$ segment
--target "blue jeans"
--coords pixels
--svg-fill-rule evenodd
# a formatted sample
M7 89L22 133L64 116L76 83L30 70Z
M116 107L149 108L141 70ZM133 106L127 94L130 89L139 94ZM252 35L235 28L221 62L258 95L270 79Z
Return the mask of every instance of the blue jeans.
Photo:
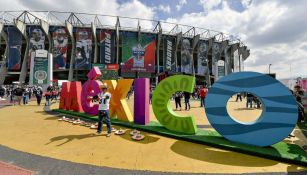
M23 102L24 106L26 104L28 104L28 96L23 96Z
M248 108L248 104L250 104L250 108L252 108L252 105L253 97L247 97L246 108Z
M102 132L103 120L104 118L107 126L107 132L110 133L112 132L112 130L110 118L109 110L99 110L99 116L98 127L97 132L101 133Z

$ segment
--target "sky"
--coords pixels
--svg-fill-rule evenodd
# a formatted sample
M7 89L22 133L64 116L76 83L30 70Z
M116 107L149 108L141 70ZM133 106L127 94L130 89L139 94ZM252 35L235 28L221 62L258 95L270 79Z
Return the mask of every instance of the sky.
M0 11L9 10L43 10L66 11L95 13L133 17L147 19L162 20L220 31L238 36L250 50L250 55L244 64L244 70L249 71L255 71L268 74L269 64L272 64L271 68L271 72L276 73L278 79L302 77L307 77L307 0L65 0L0 0Z

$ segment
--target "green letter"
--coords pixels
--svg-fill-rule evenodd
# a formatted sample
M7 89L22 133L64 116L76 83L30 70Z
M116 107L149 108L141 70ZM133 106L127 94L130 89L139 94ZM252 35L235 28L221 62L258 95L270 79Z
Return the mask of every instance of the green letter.
M170 99L171 95L178 91L184 91L192 93L194 88L195 81L195 77L191 76L183 75L176 75L167 78L160 82L156 88L153 94L152 103L153 111L158 121L165 127L170 130L187 134L194 134L197 132L197 128L195 124L194 116L181 116L175 113L172 108L170 104Z

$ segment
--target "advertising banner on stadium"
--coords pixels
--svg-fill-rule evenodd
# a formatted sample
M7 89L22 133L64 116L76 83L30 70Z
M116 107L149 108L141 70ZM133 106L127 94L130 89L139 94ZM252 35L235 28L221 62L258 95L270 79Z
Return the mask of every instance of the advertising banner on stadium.
M239 50L237 50L239 49L235 50L234 54L233 52L234 56L234 72L239 72L240 70L240 65L239 60L240 62L239 57Z
M217 75L218 79L224 76L225 76L225 61L223 60L218 60L217 63Z
M119 65L117 64L92 64L92 68L95 67L99 67L100 70L102 74L100 77L101 80L113 80L118 79L118 73Z
M192 74L193 67L193 63L192 46L192 39L188 38L183 38L181 42L181 72L188 74Z
M52 52L54 61L53 64L53 69L56 70L62 69L66 69L67 61L68 42L68 33L65 27L52 26L51 25L49 29L52 39Z
M100 63L103 64L114 64L115 62L115 40L116 34L115 30L97 29L96 32L98 36L99 45L100 53Z
M300 79L298 82L298 83L304 91L307 91L307 79Z
M37 50L36 52L32 52L31 55L33 55L31 66L31 69L30 74L31 78L30 78L32 82L30 82L31 85L44 84L48 84L48 75L49 77L48 70L48 64L49 66L48 57L48 52L45 50Z
M26 31L29 37L29 44L28 61L28 68L30 68L31 58L31 53L36 51L37 50L45 49L45 35L41 27L42 26L27 26L26 29Z
M209 74L208 70L208 66L207 64L208 58L208 54L209 42L204 40L200 40L202 41L199 41L198 46L197 63L197 73L198 75L202 75L205 76L208 72Z
M75 38L76 43L75 62L75 69L89 69L91 68L92 52L92 44L93 40L92 36L92 32L90 28L75 28Z
M216 75L215 77L217 77L217 65L218 60L220 60L221 56L221 51L222 53L221 47L222 49L222 43L214 42L213 41L212 54L212 74L215 75Z
M230 72L231 74L231 46L226 46L224 50L225 60L225 73L227 76Z
M155 71L155 61L156 41L156 35L143 33L142 32L140 40L138 40L138 33L136 32L122 32L122 70L121 68L122 73L129 72L139 72L154 73Z
M6 27L5 30L7 34L8 40L8 48L9 50L6 56L7 58L8 66L7 64L8 70L19 70L21 66L21 58L22 40L22 35L20 31L15 27L13 26L9 26L11 27Z
M164 63L164 70L170 72L176 72L176 62L175 58L176 44L176 37L170 36L163 36L164 52L163 51Z

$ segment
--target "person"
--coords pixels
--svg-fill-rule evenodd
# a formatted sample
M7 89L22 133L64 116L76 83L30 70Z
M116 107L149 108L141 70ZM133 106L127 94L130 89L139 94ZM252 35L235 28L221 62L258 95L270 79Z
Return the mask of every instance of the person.
M56 88L54 88L51 92L51 101L55 100L56 103L57 101L57 97L58 93Z
M110 137L111 136L112 128L110 118L109 107L110 103L111 95L108 91L107 93L107 84L105 83L100 86L100 87L102 91L99 95L98 93L99 106L98 111L99 109L99 119L98 123L97 134L101 134L102 131L103 119L106 121L107 129L107 133L106 137Z
M175 99L176 111L178 107L179 107L181 111L181 100L182 96L181 92L176 92L175 94L175 98L173 99Z
M237 93L236 98L236 102L237 102L239 98L242 103L242 97L241 93Z
M129 100L131 95L133 94L133 88L132 86L128 92L127 97L128 101Z
M43 88L39 87L35 89L35 94L37 101L37 105L40 106L43 93L42 89Z
M205 105L205 98L207 94L207 88L206 90L205 86L203 86L200 91L200 97L201 101L200 99L201 102L200 107L206 106Z
M151 88L150 91L150 104L152 104L152 100L153 92L153 88Z
M23 94L23 89L19 86L18 86L14 89L13 93L15 97L16 96L18 104L19 105L21 105L21 102Z
M29 92L28 88L24 88L23 91L23 96L22 94L23 98L23 104L26 105L28 104Z
M4 98L5 92L5 90L3 86L0 86L0 99Z
M14 95L13 90L14 89L10 88L9 87L8 94L10 98L10 103L12 103L14 105L15 104L14 99Z
M252 108L253 99L253 97L254 99L253 94L249 93L247 93L246 98L247 96L246 108L248 108L248 104L250 104L250 108Z
M303 89L302 91L301 86L297 85L294 88L294 94L295 98L298 103L298 122L304 122L304 108L302 104L302 98L304 94Z
M50 106L50 101L51 95L50 91L46 91L44 97L45 95L46 101L45 106Z
M190 108L190 100L191 94L188 92L184 92L185 107L185 110L190 110L191 106Z
M32 97L33 91L33 87L29 87L29 101Z
M255 103L255 108L259 109L261 106L261 102L259 98L255 96L253 98L254 105Z

